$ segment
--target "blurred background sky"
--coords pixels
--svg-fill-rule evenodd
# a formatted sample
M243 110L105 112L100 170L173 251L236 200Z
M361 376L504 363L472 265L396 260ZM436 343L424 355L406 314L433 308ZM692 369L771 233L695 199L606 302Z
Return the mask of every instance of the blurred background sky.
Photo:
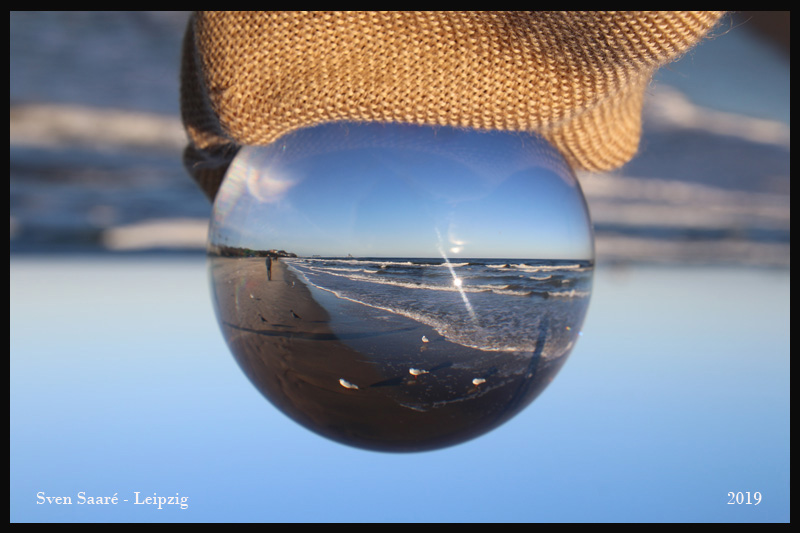
M780 522L789 520L789 419L790 152L788 12L741 12L727 16L702 44L659 72L649 88L639 155L621 169L605 174L579 174L595 225L598 269L583 336L554 383L525 412L492 433L454 448L414 455L379 454L344 447L307 432L270 407L237 368L217 328L207 288L204 253L210 204L181 166L185 138L179 117L179 47L188 16L186 12L14 12L10 13L11 521L627 521ZM36 494L75 497L79 491L100 495L187 495L192 503L187 510L124 505L102 508L38 505ZM730 492L763 496L759 506L730 503Z

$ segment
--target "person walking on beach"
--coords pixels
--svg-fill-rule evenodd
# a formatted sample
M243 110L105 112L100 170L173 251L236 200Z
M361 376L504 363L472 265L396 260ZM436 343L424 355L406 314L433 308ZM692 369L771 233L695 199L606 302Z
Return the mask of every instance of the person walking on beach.
M272 263L272 257L271 255L267 255L266 262L268 278L268 281L271 281Z

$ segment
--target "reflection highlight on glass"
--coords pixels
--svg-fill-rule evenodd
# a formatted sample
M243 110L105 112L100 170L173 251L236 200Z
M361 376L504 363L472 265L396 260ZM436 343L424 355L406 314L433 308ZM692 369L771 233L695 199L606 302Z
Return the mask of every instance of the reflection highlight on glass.
M528 134L474 131L402 125L330 124L290 133L267 147L244 147L232 163L216 199L209 234L209 267L214 303L222 332L239 365L258 389L280 410L309 429L341 443L381 451L421 451L457 444L497 427L531 402L552 380L574 346L587 310L593 274L593 237L587 208L577 180L558 152L542 139Z

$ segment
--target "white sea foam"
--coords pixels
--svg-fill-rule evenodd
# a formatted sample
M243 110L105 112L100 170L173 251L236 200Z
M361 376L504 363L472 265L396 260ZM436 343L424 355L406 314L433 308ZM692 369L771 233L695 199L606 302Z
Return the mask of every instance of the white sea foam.
M590 293L587 291L581 291L574 289L569 290L561 291L547 291L548 296L554 297L565 298L584 298L589 297Z
M488 265L475 262L459 264L470 268L462 276L453 271L423 267L447 265L417 261L374 261L317 259L313 261L287 259L286 263L311 286L331 294L338 299L407 318L429 326L450 342L485 351L530 354L541 340L541 321L547 316L550 331L565 331L564 325L576 327L571 318L573 313L586 311L582 299L590 295L582 280L591 280L580 273L586 266L568 264L565 272L557 273L559 265L528 265L521 262L515 263L511 278L498 269L506 265ZM573 281L577 288L554 290L545 280L557 275ZM517 276L521 264L532 270L550 266L549 273ZM367 269L365 265L395 265L401 268ZM557 352L551 350L545 358Z
M402 316L424 324L432 328L449 341L469 348L473 348L485 351L502 352L524 352L533 350L531 346L514 346L506 344L500 345L492 345L485 342L475 342L482 340L465 332L461 332L450 323L435 318L427 314L405 309L401 309L366 301L345 295L343 292L322 286L312 281L301 271L295 268L290 264L290 268L299 274L309 285L332 294L340 299Z
M584 269L585 267L579 264L559 265L539 265L517 264L510 264L494 265L486 265L487 268L510 270L520 270L528 272L548 272L564 270L568 271Z
M359 272L370 273L366 270L341 269L326 267L316 267L306 266L310 271L315 273L341 277L358 282L398 287L406 289L466 293L474 293L491 292L513 296L530 296L534 291L521 289L510 289L508 285L499 286L495 285L467 285L463 284L459 286L452 284L435 284L384 278L373 276L360 275Z

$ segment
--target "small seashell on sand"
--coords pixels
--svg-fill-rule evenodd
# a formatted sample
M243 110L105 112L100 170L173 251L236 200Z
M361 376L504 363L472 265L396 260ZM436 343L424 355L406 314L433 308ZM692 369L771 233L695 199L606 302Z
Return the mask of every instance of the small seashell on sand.
M340 378L339 381L340 385L348 389L353 389L357 390L359 388L358 386L354 384L349 382L342 378Z

